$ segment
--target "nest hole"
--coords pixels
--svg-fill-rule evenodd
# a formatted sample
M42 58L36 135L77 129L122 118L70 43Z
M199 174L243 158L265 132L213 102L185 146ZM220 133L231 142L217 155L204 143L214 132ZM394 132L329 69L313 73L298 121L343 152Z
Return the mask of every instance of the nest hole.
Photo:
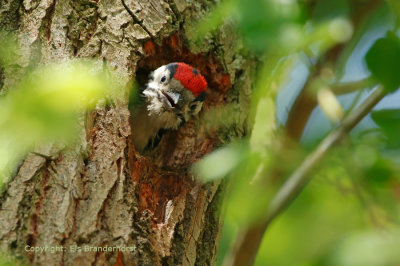
M207 111L210 107L220 105L224 103L226 93L231 87L230 76L226 72L223 66L218 59L214 50L198 54L192 53L184 43L183 38L177 33L175 33L162 40L160 44L156 44L151 39L143 44L144 55L142 59L138 61L136 70L135 77L140 89L139 90L143 89L148 81L149 74L153 71L161 66L174 62L183 62L188 64L199 70L206 80L208 85L206 92L206 98L203 104L202 112ZM163 136L163 143L167 139L171 142L166 144L166 154L158 153L156 160L154 160L160 168L165 167L169 169L182 169L190 162L190 157L180 165L166 165L165 163L168 159L161 156L174 156L172 151L177 144L177 138L176 133L169 133ZM129 105L134 105L135 97L131 97L132 101ZM173 137L168 138L169 135L173 135ZM194 149L196 147L189 147Z
M195 182L191 178L186 169L201 156L211 151L215 141L199 135L195 128L195 121L189 121L187 125L176 131L172 131L166 134L156 151L154 156L148 157L140 156L133 160L132 178L138 185L139 212L149 211L154 214L155 223L163 222L167 201L185 197L189 187L195 186ZM143 44L145 56L137 63L136 78L139 87L144 88L150 73L159 67L174 62L184 62L199 70L209 84L206 93L206 99L203 105L203 112L211 107L223 104L226 92L231 88L230 76L226 72L213 50L203 53L195 54L190 51L184 43L183 38L176 33L161 41L161 44L157 44L150 40ZM190 152L178 157L183 153L178 153L180 142L185 138L192 138L191 145L184 147Z

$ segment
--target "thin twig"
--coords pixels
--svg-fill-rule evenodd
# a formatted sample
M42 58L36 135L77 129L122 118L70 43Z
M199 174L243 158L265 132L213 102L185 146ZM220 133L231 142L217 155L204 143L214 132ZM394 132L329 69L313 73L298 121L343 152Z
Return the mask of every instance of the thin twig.
M336 83L329 86L332 88L332 92L336 95L340 95L350 93L357 91L360 91L361 89L370 88L376 85L378 85L369 77L367 77L367 78L356 81L340 83Z
M359 102L363 93L363 91L361 90L359 90L352 102L349 108L346 110L345 115L347 115L353 111L357 106L357 105Z
M272 219L283 210L292 199L297 195L309 178L309 173L321 160L325 156L326 152L346 134L365 116L369 113L374 106L384 97L385 93L382 87L379 87L353 112L348 115L343 121L339 127L329 134L311 154L307 157L296 171L291 175L271 202L267 216Z
M320 144L302 163L287 180L270 203L267 210L266 215L262 221L257 224L250 225L239 238L232 257L224 265L253 265L264 234L270 224L297 196L311 178L310 173L324 157L329 149L335 144L357 124L361 119L365 117L378 102L385 96L385 92L382 87L378 87L356 110L348 115L337 128L330 133Z

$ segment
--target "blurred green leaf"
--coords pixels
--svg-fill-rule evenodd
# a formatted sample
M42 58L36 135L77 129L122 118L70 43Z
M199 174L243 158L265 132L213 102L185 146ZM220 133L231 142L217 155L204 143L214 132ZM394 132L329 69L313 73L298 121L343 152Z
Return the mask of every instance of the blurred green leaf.
M372 231L370 232L361 232L357 234L354 234L346 238L339 246L335 254L332 258L332 265L364 266L375 266L398 265L400 264L400 254L399 250L400 244L400 232L388 232Z
M63 63L45 66L35 69L7 93L0 98L0 177L4 176L12 169L16 162L20 158L37 144L54 140L61 140L66 143L79 135L79 114L86 110L94 107L109 91L111 80L105 75L102 62L86 61L71 61Z
M387 32L387 36L376 41L367 53L365 57L368 69L370 70L372 74L378 81L384 85L385 89L391 92L396 90L400 85L400 77L399 73L400 65L400 39L395 33L391 32Z
M337 242L353 231L363 227L363 210L354 194L347 194L343 193L322 177L311 181L306 190L301 193L299 197L270 227L267 234L264 238L255 264L256 266L269 265L283 266L290 265L331 265L329 264L320 263L336 246ZM347 173L338 168L334 167L335 168L325 169L333 177L341 176L341 178L348 179ZM290 249L290 256L287 255Z
M267 52L269 48L273 47L274 49L280 47L281 43L281 38L283 35L286 42L291 35L300 35L299 30L297 26L301 25L303 12L297 1L291 0L280 1L270 0L226 0L219 3L205 19L198 23L196 33L198 38L204 37L205 34L213 30L229 18L234 18L237 22L238 28L248 48L254 52L261 53Z
M336 1L328 0L322 0L316 2L316 5L313 12L312 17L314 21L319 22L326 20L333 19L339 17L346 17L348 16L350 11L349 8L349 4L347 0L334 0Z
M389 181L391 181L393 176L393 170L390 166L385 160L381 159L377 161L376 162L376 163L366 170L366 174L367 180L370 186L373 188L387 187L389 184L390 186Z
M400 109L389 109L385 110L374 111L371 113L371 117L374 121L381 129L387 138L387 148L400 148L400 140L399 136L400 132Z
M10 255L11 254L0 253L0 266L13 266L28 265L24 263L22 262L24 261L20 261Z
M254 124L251 135L250 140L250 145L253 150L261 152L265 151L270 144L271 140L273 139L273 135L276 129L275 104L272 97L264 97L259 100L255 117Z
M13 64L16 60L17 56L15 47L17 47L17 44L14 39L16 37L12 34L4 31L0 31L0 65L3 66Z
M391 11L392 11L398 16L400 16L400 1L396 0L386 0L386 1L390 7Z
M219 3L213 8L210 14L200 21L196 26L195 34L195 38L203 38L205 34L211 31L216 29L218 26L222 24L224 20L233 16L234 16L236 10L237 0L227 0Z
M236 224L240 226L256 221L265 214L267 204L276 190L278 184L274 184L272 178L267 176L268 170L271 166L270 161L270 154L262 155L256 152L249 152L247 156L243 159L230 176L230 181L231 183L228 197L228 203L226 209L226 217L233 220Z
M224 177L234 169L236 168L240 161L246 157L247 152L244 146L238 145L237 144L228 146L218 149L211 153L205 156L197 163L195 165L193 169L197 175L201 177L201 179L207 182L208 181Z
M277 48L279 37L284 30L289 26L293 26L299 22L301 15L301 10L296 1L248 0L240 0L237 7L238 9L239 28L247 44L254 50L258 52L268 51L271 47Z

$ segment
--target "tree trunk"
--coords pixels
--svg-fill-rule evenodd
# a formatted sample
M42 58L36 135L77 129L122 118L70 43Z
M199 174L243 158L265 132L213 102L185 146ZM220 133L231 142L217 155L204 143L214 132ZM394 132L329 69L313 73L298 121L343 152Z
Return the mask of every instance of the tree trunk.
M75 58L93 58L103 61L119 72L119 86L111 106L99 108L82 117L82 130L80 142L66 148L59 144L40 145L36 151L49 156L28 155L10 180L1 198L0 221L0 244L3 251L10 252L33 265L214 265L222 224L220 208L224 187L218 180L204 184L196 180L189 170L193 163L222 143L245 133L246 112L250 96L252 78L256 63L244 53L231 24L227 23L200 42L194 40L193 25L207 13L213 4L207 1L163 0L67 0L63 1L49 0L0 0L0 29L15 32L20 48L20 56L12 71L0 70L2 91L6 91L28 67ZM128 106L130 85L135 78L140 81L150 71L161 65L175 61L184 61L198 68L208 82L207 98L199 118L191 121L180 130L168 133L163 139L154 156L146 157L136 153L131 142L131 130L135 130L133 120L131 128ZM210 127L200 122L208 111L227 104L233 104L229 126ZM101 251L93 247L135 247L134 251L121 250ZM49 247L47 251L30 252L30 247ZM60 249L51 252L56 246Z

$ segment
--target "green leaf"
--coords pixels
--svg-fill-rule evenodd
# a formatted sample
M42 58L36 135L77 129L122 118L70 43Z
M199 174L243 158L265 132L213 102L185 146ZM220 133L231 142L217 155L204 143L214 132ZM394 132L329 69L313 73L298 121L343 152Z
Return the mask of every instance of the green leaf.
M231 172L240 162L246 155L247 151L240 145L234 145L234 144L216 150L213 152L203 157L200 161L195 164L193 169L196 174L200 176L203 181L209 181L217 179L222 178Z
M400 1L396 0L386 0L386 1L390 7L391 11L395 13L398 16L400 16Z
M377 265L398 265L400 261L400 253L398 252L400 243L400 232L396 230L390 231L390 233L386 234L378 230L373 231L363 231L345 236L344 240L338 246L333 256L333 260L331 265L364 265L368 266Z
M400 66L400 40L396 34L392 32L388 32L386 37L377 40L370 49L367 53L365 57L368 69L370 70L372 74L378 81L384 85L385 89L391 92L395 91L400 85L400 76L399 72Z
M399 136L400 130L400 109L391 109L387 110L382 110L371 112L371 116L374 121L381 129L387 138L387 142L388 148L400 148L400 140Z
M321 22L321 21L334 19L340 17L344 17L342 18L348 17L349 13L350 13L349 4L347 0L338 0L334 1L328 0L321 0L316 2L316 5L314 10L312 13L312 17L315 22Z
M382 158L376 162L373 166L367 169L366 170L365 174L367 183L371 186L372 189L380 188L388 186L390 181L392 181L393 173L392 175L392 170L389 163L384 160Z
M17 38L11 33L9 33L4 31L0 31L0 63L4 68L4 66L8 66L14 63L17 59L17 52L16 50L17 44L15 40Z
M36 145L58 140L62 140L65 144L74 140L79 134L80 127L77 126L84 111L93 108L99 103L104 102L104 96L111 92L110 87L115 82L111 70L107 76L102 61L81 61L75 60L57 64L52 64L34 69L24 77L14 87L10 87L9 92L0 98L0 183L4 181L3 177L8 176L13 170L20 159Z
M286 27L297 25L301 22L301 15L302 10L296 1L284 1L262 0L239 0L237 6L238 26L247 46L256 52L263 52L268 51L271 46L273 47L279 45L277 41Z

